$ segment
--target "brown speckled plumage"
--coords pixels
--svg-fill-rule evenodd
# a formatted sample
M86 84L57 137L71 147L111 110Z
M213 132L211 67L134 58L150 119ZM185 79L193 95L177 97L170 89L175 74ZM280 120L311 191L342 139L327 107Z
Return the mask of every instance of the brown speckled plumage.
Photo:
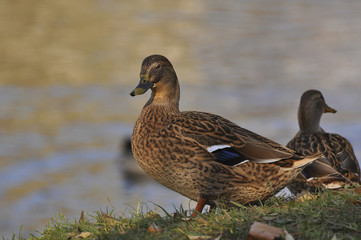
M266 199L292 180L304 166L313 161L315 157L304 157L281 145L238 126L230 121L214 114L192 111L180 112L178 107L180 91L177 76L171 64L165 57L158 55L153 55L148 57L143 61L140 75L141 79L139 84L131 94L132 96L142 94L150 88L152 93L150 98L143 108L133 130L132 143L133 154L144 171L160 183L177 192L195 201L202 199L207 203L213 205L218 199L227 205L232 201L244 204L255 202ZM220 146L218 150L209 150L213 146Z
M321 183L325 180L328 183L335 181L342 181L346 183L360 183L360 168L351 144L347 139L337 134L327 133L320 127L320 121L322 114L328 112L334 113L337 111L327 105L320 91L314 90L308 90L302 95L298 112L299 123L300 129L296 135L286 146L303 155L313 155L317 153L323 154L324 158L313 163L303 171L304 175L309 178L314 177L319 177L318 181ZM332 167L331 171L326 170L327 167ZM303 187L306 188L308 184L304 184ZM302 181L302 178L298 177L297 179ZM332 169L336 171L332 173Z

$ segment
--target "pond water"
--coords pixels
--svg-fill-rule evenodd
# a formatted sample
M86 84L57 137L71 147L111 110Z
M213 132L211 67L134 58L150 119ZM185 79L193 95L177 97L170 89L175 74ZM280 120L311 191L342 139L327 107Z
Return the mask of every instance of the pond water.
M80 217L80 211L90 212L111 207L120 215L142 203L153 209L159 204L169 211L182 204L186 210L195 204L162 186L133 169L135 161L124 146L128 141L134 123L149 94L131 99L129 92L137 85L141 61L150 54L159 53L169 58L177 71L181 86L181 109L206 111L221 115L251 130L284 144L297 132L297 109L300 96L307 89L318 89L322 91L328 104L338 110L337 114L327 114L321 119L324 130L340 133L351 141L359 158L361 153L361 67L361 1L315 0L242 0L219 1L211 0L159 1L155 2L136 0L131 2L110 0L84 1L41 1L35 2L17 1L1 1L0 6L0 51L2 55L0 63L0 234L8 237L23 224L23 235L42 231L51 218L59 212L70 218Z

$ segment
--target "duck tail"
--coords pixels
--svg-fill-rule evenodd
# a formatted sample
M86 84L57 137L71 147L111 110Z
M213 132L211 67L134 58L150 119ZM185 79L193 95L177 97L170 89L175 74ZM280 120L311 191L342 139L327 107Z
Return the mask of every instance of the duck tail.
M309 156L303 156L296 154L294 155L290 158L282 160L279 161L274 163L275 164L286 170L294 169L303 168L315 161L323 157L323 154L320 154L319 153Z

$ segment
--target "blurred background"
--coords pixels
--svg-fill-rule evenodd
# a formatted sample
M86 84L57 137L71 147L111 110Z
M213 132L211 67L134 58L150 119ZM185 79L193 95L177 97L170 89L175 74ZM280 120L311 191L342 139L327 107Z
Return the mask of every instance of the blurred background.
M169 211L182 204L187 209L194 203L147 178L138 170L128 148L132 127L150 93L133 98L128 95L139 81L140 64L146 56L156 53L163 54L173 63L181 84L181 109L206 111L221 115L247 128L283 144L287 143L298 130L297 109L301 94L307 89L317 89L322 91L328 104L338 110L337 114L326 114L322 119L322 126L327 131L339 133L351 141L357 155L361 160L361 0L240 0L218 1L214 0L152 1L143 0L123 1L110 0L70 1L25 1L1 0L0 6L0 233L9 238L23 224L23 235L42 231L51 218L59 212L70 218L79 217L81 210L91 213L111 205L120 214L142 202L153 208L152 202L159 204Z

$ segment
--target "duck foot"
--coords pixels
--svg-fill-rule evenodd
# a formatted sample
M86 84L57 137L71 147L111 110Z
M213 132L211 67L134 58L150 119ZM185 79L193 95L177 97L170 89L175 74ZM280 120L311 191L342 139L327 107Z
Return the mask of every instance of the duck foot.
M196 207L195 207L194 211L193 211L191 216L194 217L201 213L202 213L202 211L203 209L206 204L207 200L204 198L200 198L198 202L197 203Z

